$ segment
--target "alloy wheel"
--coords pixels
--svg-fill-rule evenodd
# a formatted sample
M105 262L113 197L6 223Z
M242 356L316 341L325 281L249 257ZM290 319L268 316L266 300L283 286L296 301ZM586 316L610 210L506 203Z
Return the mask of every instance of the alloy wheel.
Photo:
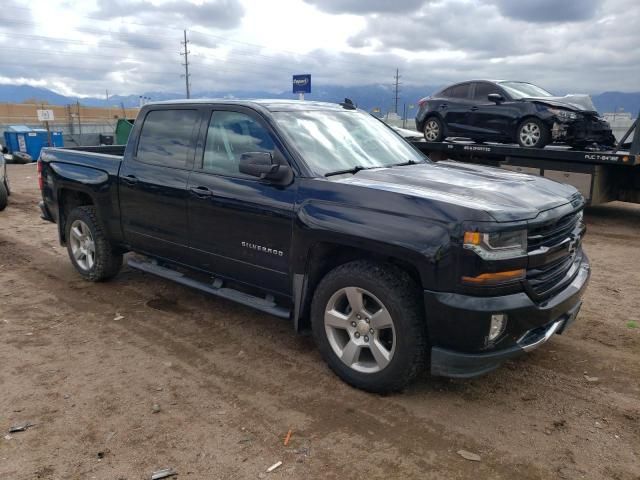
M82 269L87 271L94 267L96 257L95 250L95 243L89 226L84 222L80 220L75 220L71 226L69 239L72 253L77 264Z
M535 122L529 122L524 124L520 130L520 134L519 135L521 143L526 146L531 147L537 144L540 138L542 133L540 128Z
M342 362L354 370L364 373L375 373L384 369L391 361L395 352L396 340L394 323L389 311L380 300L371 293L361 288L353 286L343 288L334 293L329 300L325 309L324 320L325 331L330 345L334 352Z
M435 141L438 137L440 133L440 129L439 125L437 121L432 119L427 122L425 126L424 131L425 138L429 141Z

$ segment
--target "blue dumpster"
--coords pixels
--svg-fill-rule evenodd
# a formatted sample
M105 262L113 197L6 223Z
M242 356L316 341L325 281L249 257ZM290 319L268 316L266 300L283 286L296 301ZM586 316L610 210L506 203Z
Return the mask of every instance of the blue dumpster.
M5 143L11 154L18 151L28 153L34 160L38 159L42 148L48 146L62 147L64 145L62 132L56 131L51 131L51 145L49 145L49 139L46 129L38 128L35 129L24 125L16 125L8 127L4 133Z

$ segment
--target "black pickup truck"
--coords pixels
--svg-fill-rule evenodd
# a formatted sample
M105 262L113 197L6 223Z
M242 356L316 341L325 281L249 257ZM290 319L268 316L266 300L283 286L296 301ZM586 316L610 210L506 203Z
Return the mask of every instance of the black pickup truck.
M507 359L540 346L576 318L589 277L589 262L582 248L584 198L572 187L541 178L487 167L453 162L434 163L381 122L347 102L340 104L274 100L250 101L209 100L154 103L142 108L126 147L45 148L38 163L42 217L58 224L59 236L79 274L93 282L116 276L127 251L129 266L292 320L297 331L311 329L323 358L343 380L365 390L381 392L401 389L427 365L434 375L466 377L488 372Z

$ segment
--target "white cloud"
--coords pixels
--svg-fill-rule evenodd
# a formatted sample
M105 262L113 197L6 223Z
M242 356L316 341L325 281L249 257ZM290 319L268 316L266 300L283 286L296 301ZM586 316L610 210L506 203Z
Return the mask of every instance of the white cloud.
M3 80L33 84L84 95L103 95L105 90L121 94L183 90L181 44L183 27L190 31L192 91L289 90L292 73L312 73L315 85L389 84L397 66L406 85L439 85L470 78L515 78L532 81L556 91L638 90L640 31L631 27L640 23L640 13L635 0L585 0L512 2L505 0L344 0L281 0L269 2L258 0L215 0L192 2L173 0L95 0L91 2L76 0L5 0L0 18L0 57Z

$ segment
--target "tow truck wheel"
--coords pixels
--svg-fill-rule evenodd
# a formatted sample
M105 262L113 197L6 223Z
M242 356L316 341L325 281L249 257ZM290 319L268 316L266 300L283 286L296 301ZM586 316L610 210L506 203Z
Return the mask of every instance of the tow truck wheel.
M417 285L404 271L392 265L359 260L336 267L321 280L314 295L311 314L313 334L321 354L330 367L341 379L355 387L371 392L382 393L400 390L413 380L426 364L428 349L426 326Z
M519 126L517 130L517 141L521 147L530 148L543 148L550 142L551 134L548 127L543 122L536 118L526 118Z
M96 282L110 279L118 273L122 264L122 255L113 252L111 245L103 231L101 226L97 219L95 207L89 206L81 206L72 210L66 221L66 240L68 253L72 263L78 272L87 280Z
M424 131L423 131L426 142L438 142L443 140L444 136L444 130L442 122L439 118L434 116L426 119L424 126Z
M8 201L8 192L4 184L4 182L3 182L1 183L0 184L0 211L4 210L6 208Z

